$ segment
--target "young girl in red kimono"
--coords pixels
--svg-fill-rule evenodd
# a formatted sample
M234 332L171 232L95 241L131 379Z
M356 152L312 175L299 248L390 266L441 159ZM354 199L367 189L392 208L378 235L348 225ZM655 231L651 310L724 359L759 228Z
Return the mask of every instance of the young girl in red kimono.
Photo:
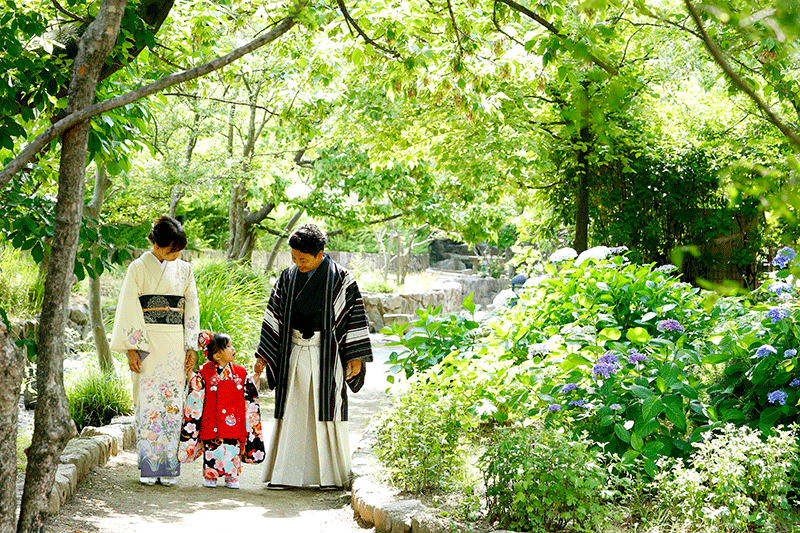
M224 479L226 487L238 489L242 461L249 463L258 463L264 460L264 447L261 428L258 392L254 377L248 376L245 368L233 362L236 353L227 334L202 331L197 341L209 360L190 376L178 456L181 462L191 462L202 454L204 487L215 488L219 480Z

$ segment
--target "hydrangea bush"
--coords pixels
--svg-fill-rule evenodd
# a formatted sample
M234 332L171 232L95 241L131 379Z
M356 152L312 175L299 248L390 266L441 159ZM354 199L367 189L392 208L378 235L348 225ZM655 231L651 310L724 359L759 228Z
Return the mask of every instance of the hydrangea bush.
M775 425L797 422L800 397L800 360L797 356L800 348L800 309L790 275L791 269L796 268L796 253L790 248L782 248L772 263L782 269L776 273L776 280L767 281L754 295L755 306L748 300L728 300L713 333L710 337L709 352L703 359L704 364L722 365L724 369L719 380L707 390L712 404L708 410L711 421L745 424L758 428L768 434Z

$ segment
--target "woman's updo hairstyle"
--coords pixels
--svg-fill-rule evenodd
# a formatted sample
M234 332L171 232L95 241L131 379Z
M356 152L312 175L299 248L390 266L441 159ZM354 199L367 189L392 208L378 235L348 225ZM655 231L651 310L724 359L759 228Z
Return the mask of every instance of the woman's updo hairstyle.
M206 359L212 362L217 363L213 356L219 351L226 349L231 343L231 338L228 334L215 332L211 332L207 330L202 330L198 337L198 344L203 349Z
M169 249L170 253L182 250L186 247L187 239L181 224L174 218L167 216L161 216L154 222L151 230L148 235L148 239L152 244L160 247Z
M326 234L317 226L313 224L304 224L297 229L289 238L289 244L292 248L301 252L315 256L323 250L328 241Z

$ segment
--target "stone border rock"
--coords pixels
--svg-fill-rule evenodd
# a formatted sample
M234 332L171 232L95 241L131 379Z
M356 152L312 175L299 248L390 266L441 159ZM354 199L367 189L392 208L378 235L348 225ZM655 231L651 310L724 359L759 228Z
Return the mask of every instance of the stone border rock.
M373 475L379 468L373 449L376 441L374 428L370 428L364 434L357 445L352 458L352 486L351 505L355 513L368 523L373 525L378 533L451 533L455 531L464 531L464 526L452 521L436 517L430 509L416 499L400 499L396 490L383 483ZM513 533L506 531L498 530L494 533Z
M74 438L68 442L60 457L61 463L58 467L54 486L50 496L49 510L52 515L58 514L61 508L74 494L80 481L84 479L93 468L105 465L111 456L117 455L125 449L134 447L136 437L133 416L114 418L108 426L98 427L86 426L82 431L79 437Z

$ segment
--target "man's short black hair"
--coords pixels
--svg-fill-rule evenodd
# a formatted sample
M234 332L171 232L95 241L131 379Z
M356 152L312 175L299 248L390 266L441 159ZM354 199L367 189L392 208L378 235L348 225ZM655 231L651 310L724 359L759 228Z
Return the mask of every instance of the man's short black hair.
M289 238L289 243L290 247L301 252L316 256L319 252L323 250L328 240L326 235L319 227L314 224L304 224L297 229Z

